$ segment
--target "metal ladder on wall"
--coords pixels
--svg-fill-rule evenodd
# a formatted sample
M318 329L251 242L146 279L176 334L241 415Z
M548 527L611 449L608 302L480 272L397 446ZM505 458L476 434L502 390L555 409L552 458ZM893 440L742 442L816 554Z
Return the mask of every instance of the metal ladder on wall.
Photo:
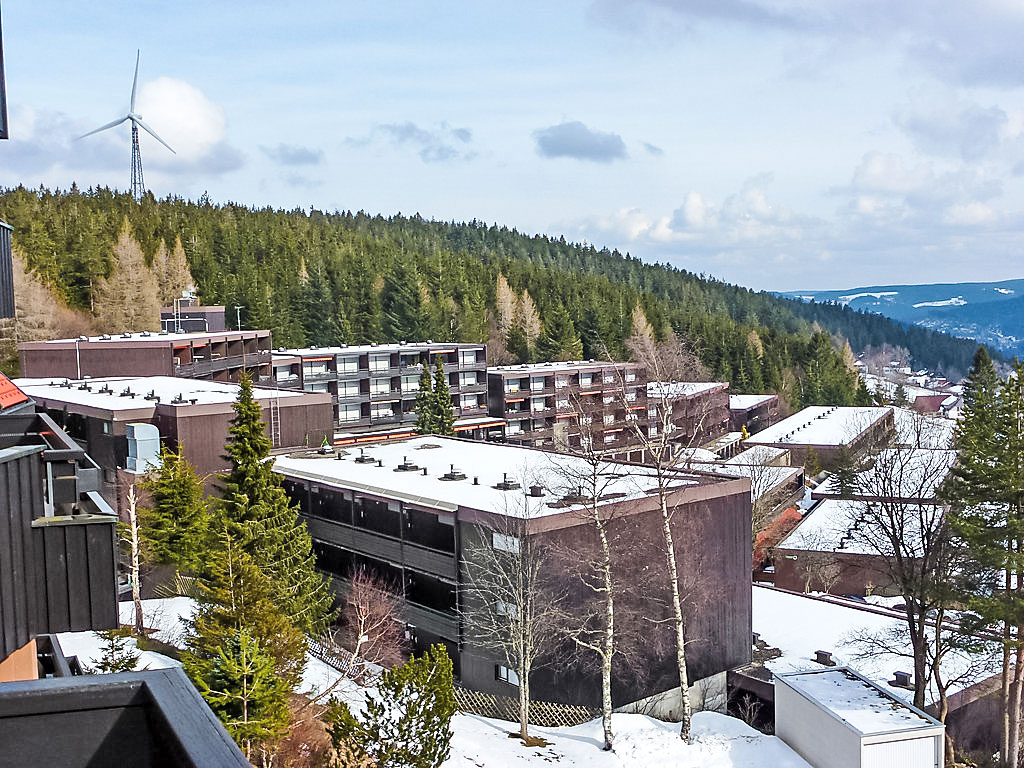
M272 443L272 447L280 447L281 443L281 428L280 405L279 396L276 395L270 404L270 435Z

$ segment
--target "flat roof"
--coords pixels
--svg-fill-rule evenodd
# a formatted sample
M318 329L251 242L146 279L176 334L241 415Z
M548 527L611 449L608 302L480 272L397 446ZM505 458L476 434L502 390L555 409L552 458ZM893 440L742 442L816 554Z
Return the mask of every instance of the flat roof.
M666 397L670 399L689 397L728 388L728 382L648 382L647 387L648 397Z
M755 434L746 440L749 445L766 444L781 444L835 446L848 445L892 411L890 407L862 407L810 406L797 413Z
M724 461L725 464L746 464L759 465L768 464L788 454L788 449L774 446L753 446L744 450L732 457Z
M298 348L278 348L274 350L275 354L295 356L335 355L374 353L413 352L447 349L487 348L485 344L481 343L449 342L409 342L404 344L394 343L380 344L346 345Z
M405 440L368 444L358 449L349 449L321 456L303 452L277 457L274 470L291 477L305 479L341 488L353 488L383 496L408 500L428 507L449 510L464 507L511 517L534 518L558 514L582 505L549 506L578 489L590 472L590 465L581 458L533 448L428 435ZM608 476L601 484L601 504L646 498L658 487L653 470L642 466L608 461L601 464ZM716 478L679 471L673 481L673 489L725 481L724 477ZM523 486L516 490L503 490L496 487L506 476ZM465 480L442 480L452 467L468 476ZM529 488L538 484L545 490L542 497L530 496ZM407 461L419 468L411 471L396 470ZM355 462L361 454L383 464Z
M748 410L768 402L778 399L778 395L772 394L732 394L729 398L729 404L730 410L739 410L743 411Z
M878 686L845 668L830 668L788 674L781 677L784 683L830 712L860 734L866 736L925 728L933 729L939 724L922 712Z
M639 367L640 364L629 362L590 360L591 361L571 361L536 363L502 366L488 366L488 373L519 373L524 375L535 374L568 373L597 368L610 368Z
M192 405L191 400L204 405L233 403L237 398L239 388L238 384L163 376L143 377L106 377L75 380L52 378L16 379L18 386L32 398L43 401L68 403L110 412L134 411L156 406L157 401L144 399L151 393L163 405L172 404L180 396L185 402L180 405ZM255 400L284 399L320 393L252 387ZM136 396L121 394L128 390Z
M939 486L948 475L958 458L954 450L936 450L924 448L903 449L891 448L882 451L873 457L869 465L858 473L857 486L853 496L875 497L897 499L934 499ZM829 475L813 493L813 497L840 496L840 483L834 475Z
M30 348L42 345L54 345L101 344L130 343L139 344L165 344L172 342L213 341L233 337L253 338L271 333L267 330L226 330L222 331L187 332L177 333L150 331L119 333L77 338L55 339L37 342L28 342L21 344L18 348Z
M823 669L814 659L818 649L830 652L836 664L849 666L901 700L912 701L914 691L890 685L896 671L912 671L912 653L905 616L902 612L825 595L806 595L756 584L752 588L752 628L770 647L778 649L782 654L763 663L774 674ZM950 694L956 693L997 672L999 668L997 648L989 650L950 650L944 660L944 675L951 685ZM933 703L939 695L932 684L927 693L927 703ZM885 638L884 646L872 642L872 638ZM934 633L934 626L926 628L931 637Z
M903 532L901 551L919 553L921 549L920 536L921 515L929 523L944 513L941 505L926 503L888 503L883 507L880 502L827 498L814 505L793 531L777 545L778 549L844 553L863 555L894 555L886 531L897 525ZM877 520L891 516L903 517L902 521L886 525L884 530L879 529Z

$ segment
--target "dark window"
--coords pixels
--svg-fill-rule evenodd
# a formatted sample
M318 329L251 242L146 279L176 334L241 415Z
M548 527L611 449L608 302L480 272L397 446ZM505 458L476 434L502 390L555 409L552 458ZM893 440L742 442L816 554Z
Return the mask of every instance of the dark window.
M386 535L397 537L401 536L401 517L397 508L391 508L387 502L364 498L357 498L354 510L355 514L354 525Z
M319 541L313 541L313 548L319 569L339 578L349 578L353 569L354 561L352 552Z
M405 537L406 541L446 552L454 552L455 539L454 534L454 524L441 522L436 514L413 509L406 509L406 532Z
M343 492L323 488L319 488L311 494L309 514L315 516L345 524L352 524L352 503L348 495Z
M456 610L456 593L455 586L427 575L406 570L406 596L407 600L437 611L452 613Z

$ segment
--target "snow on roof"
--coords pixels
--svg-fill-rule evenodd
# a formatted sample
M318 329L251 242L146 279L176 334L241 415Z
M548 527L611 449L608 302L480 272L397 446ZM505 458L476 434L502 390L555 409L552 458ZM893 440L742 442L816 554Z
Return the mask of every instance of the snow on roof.
M876 555L891 553L892 548L886 533L893 529L888 525L885 531L877 529L875 523L879 517L893 516L893 525L902 528L904 541L900 549L906 552L920 552L920 515L924 514L929 521L942 514L942 506L927 504L890 504L880 511L876 502L836 499L824 499L814 506L791 533L777 545L779 549L845 553L861 555Z
M279 348L274 350L275 354L289 356L342 355L349 354L354 355L367 353L420 352L431 350L477 348L484 348L485 344L476 344L453 342L408 342L404 343L374 344L294 348Z
M951 447L955 425L954 420L937 415L924 415L910 409L894 407L894 420L897 443L905 446L935 449L945 449Z
M871 735L922 728L934 728L937 723L895 696L844 668L829 668L789 674L782 677L784 683L829 711L862 735Z
M523 375L573 372L598 368L609 368L638 367L637 363L593 360L587 361L571 361L538 363L502 366L488 366L488 373L519 373Z
M202 405L233 403L237 399L239 387L235 384L165 376L142 377L106 377L77 380L50 378L17 379L19 386L34 399L70 403L111 412L135 411L154 408L158 401L144 399L151 393L163 404L172 404L179 396L185 401L180 405L191 405L192 398ZM256 400L282 399L311 394L299 391L279 390L253 387L253 395ZM122 395L127 389L136 396Z
M739 410L743 411L748 410L778 398L778 396L773 394L740 394L729 396L729 404L730 410Z
M157 332L153 331L130 332L78 338L55 339L47 340L40 343L49 344L74 344L78 342L82 344L110 344L122 342L127 342L135 344L158 344L162 345L172 342L181 342L218 340L230 337L236 338L240 337L253 338L259 334L266 335L270 332L266 330L225 330L223 331L211 331L172 333Z
M770 463L777 460L788 453L788 449L779 447L758 445L747 449L724 461L725 464L744 464L761 465Z
M890 380L886 379L870 374L862 374L862 377L868 390L873 393L881 392L886 398L891 400L894 397L899 384ZM944 394L936 390L923 387L903 384L907 397L910 402L914 402L917 397Z
M892 448L881 451L874 457L870 465L859 473L856 492L852 495L901 499L933 499L938 487L947 476L956 461L956 451L919 448L906 449ZM840 483L834 475L830 475L814 492L816 496L840 496Z
M673 399L694 396L728 388L728 382L649 382L647 386L648 396L654 398L664 398Z
M912 701L913 691L889 685L896 671L912 670L912 655L906 620L899 613L825 596L804 595L755 584L752 588L752 628L769 646L779 649L783 655L765 662L765 667L775 674L823 668L813 660L817 650L830 651L836 664L849 666L901 700ZM944 674L951 683L949 693L953 694L998 672L998 659L983 652L950 651L944 661ZM857 638L866 636L887 639L888 650L864 646ZM926 697L929 704L937 698L937 693L931 689Z
M714 471L734 477L746 477L751 479L751 498L755 501L759 498L767 496L786 483L797 478L803 471L803 467L784 467L769 465L731 464L723 462L717 464Z
M748 444L782 444L831 446L848 445L893 410L888 407L858 407L810 406L746 439Z
M548 506L579 487L590 468L583 459L553 452L511 445L429 436L362 446L360 453L344 452L340 460L329 454L323 457L300 454L279 457L275 464L275 471L291 477L306 479L342 488L354 488L387 497L399 498L428 507L451 511L461 506L512 517L533 518L559 513L573 506ZM657 486L653 471L640 466L607 462L603 469L617 476L602 483L603 497L610 503L624 500L646 498ZM702 479L691 474L679 473L674 487L700 484ZM506 477L521 484L520 489L504 490L496 487ZM454 468L468 476L465 480L446 480L442 477ZM528 494L531 485L542 485L545 494L537 498ZM381 461L383 466L355 461L361 454ZM417 466L417 470L401 471L397 467L408 462Z

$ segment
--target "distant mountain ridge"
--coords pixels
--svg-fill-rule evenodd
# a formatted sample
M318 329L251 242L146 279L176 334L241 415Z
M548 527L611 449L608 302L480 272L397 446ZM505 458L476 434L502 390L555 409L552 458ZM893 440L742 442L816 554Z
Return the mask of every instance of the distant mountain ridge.
M1009 355L1024 356L1024 278L997 282L975 282L911 285L874 285L843 290L782 292L778 295L809 302L828 303L846 306L851 309L878 314L906 323L985 343Z

